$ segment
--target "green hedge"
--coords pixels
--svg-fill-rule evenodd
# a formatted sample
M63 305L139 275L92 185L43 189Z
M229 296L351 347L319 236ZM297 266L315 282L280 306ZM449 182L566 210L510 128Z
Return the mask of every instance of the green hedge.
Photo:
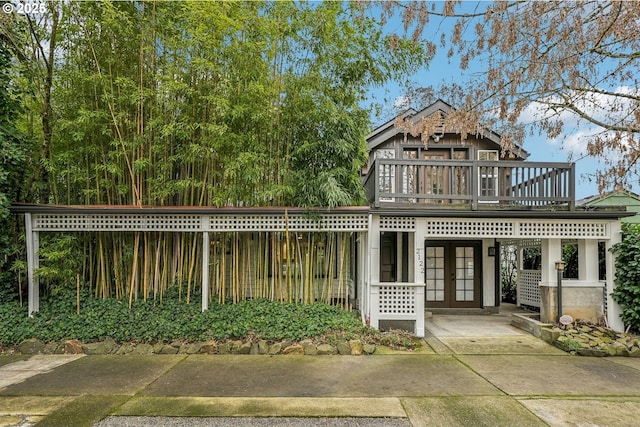
M621 242L615 245L612 250L616 257L615 263L616 267L615 282L616 287L612 295L614 300L621 306L622 311L621 318L625 325L635 332L640 332L640 226L632 224L623 224L623 238Z

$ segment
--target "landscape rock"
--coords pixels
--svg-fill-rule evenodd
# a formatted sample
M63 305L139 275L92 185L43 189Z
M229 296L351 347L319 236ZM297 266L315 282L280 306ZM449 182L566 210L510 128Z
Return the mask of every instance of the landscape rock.
M253 355L259 355L260 353L260 348L258 343L252 343L251 345L250 354Z
M135 348L132 343L124 343L124 344L120 346L116 353L118 355L124 355L129 354L133 352Z
M82 344L79 340L73 339L72 340L68 340L64 342L64 352L67 354L81 354L83 353Z
M372 344L366 344L364 345L363 346L363 350L364 354L370 355L375 353L376 349L376 346Z
M45 349L45 343L35 338L31 338L20 343L17 348L18 351L23 354L39 354L44 353Z
M315 345L311 342L307 342L303 344L304 354L307 355L316 355L318 354L318 350L316 345Z
M219 343L217 347L218 351L218 354L230 354L230 347L229 343L225 342L226 343Z
M267 341L263 340L262 340L258 342L259 352L259 354L268 354L269 349L269 345Z
M317 346L317 354L320 355L331 355L336 354L337 351L335 347L334 347L329 344L321 344Z
M207 341L201 345L199 353L202 354L217 354L218 352L218 346L216 342L214 341Z
M298 344L299 345L290 345L285 348L284 347L283 354L305 355L304 347L303 346Z
M82 348L85 354L90 355L106 355L116 353L119 347L112 339L107 339L107 340L100 342L85 344L82 345Z
M577 350L577 354L581 356L602 357L608 356L608 354L606 351L599 349L591 349L593 348L585 349L582 348Z
M280 353L282 349L282 344L280 343L275 343L271 345L270 344L267 355L268 354L271 355L275 355Z
M142 344L139 344L134 348L130 354L137 355L147 355L152 354L154 353L154 349L152 345L144 343L140 343Z
M238 347L237 352L239 354L250 354L252 347L252 343L250 342L244 342Z
M586 323L579 323L573 328L569 328L565 330L559 328L560 336L552 343L558 347L569 352L573 352L582 356L590 356L597 357L608 356L631 357L640 357L640 340L636 336L617 332L600 325L594 325Z
M185 344L181 346L178 353L181 354L197 354L201 351L202 344L198 343L192 343L190 344Z
M59 342L50 342L45 344L44 354L64 354L64 344Z
M361 341L359 340L349 340L349 345L351 349L351 354L354 355L362 355L363 353L363 345Z
M177 354L179 350L179 348L175 346L167 344L162 346L159 352L159 354Z
M351 348L349 344L345 341L340 341L337 345L337 349L339 354L344 355L350 355L351 353Z

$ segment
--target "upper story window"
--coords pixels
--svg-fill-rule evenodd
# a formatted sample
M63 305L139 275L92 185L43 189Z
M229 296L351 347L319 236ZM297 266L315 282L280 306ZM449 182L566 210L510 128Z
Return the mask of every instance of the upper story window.
M480 197L498 197L498 168L491 166L480 166L478 169L479 178L478 176L479 194ZM499 154L497 150L477 150L478 161L499 161ZM484 202L493 202L493 200L481 200Z

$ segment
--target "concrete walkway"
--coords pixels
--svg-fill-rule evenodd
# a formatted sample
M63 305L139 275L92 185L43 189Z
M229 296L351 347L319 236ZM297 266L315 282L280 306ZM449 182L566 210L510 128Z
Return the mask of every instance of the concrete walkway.
M80 426L271 426L386 426L390 427L449 426L637 426L640 419L640 358L589 358L568 355L518 330L486 326L499 336L472 336L462 320L433 318L426 341L440 347L440 351L429 346L417 353L389 352L371 356L295 356L215 355L92 356L64 359L57 356L0 356L0 377L5 385L0 388L0 426Z

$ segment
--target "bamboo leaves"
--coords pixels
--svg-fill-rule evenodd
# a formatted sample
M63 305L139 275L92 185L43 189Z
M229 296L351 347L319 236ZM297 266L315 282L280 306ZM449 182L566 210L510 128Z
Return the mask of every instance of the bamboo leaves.
M360 105L369 86L383 83L408 64L421 63L421 48L409 42L389 51L378 24L369 19L359 20L350 3L260 2L124 2L107 0L100 2L52 2L47 21L37 28L38 40L56 40L56 50L29 63L34 77L51 73L50 100L33 94L31 116L55 106L55 118L33 134L41 138L42 163L53 180L41 180L55 203L172 206L345 206L364 202L359 172L366 159L365 136L369 129L368 112ZM203 251L211 251L212 297L221 302L257 298L304 302L344 300L347 294L348 252L347 237L341 235L283 232L218 234L207 249L196 236L177 233L115 233L83 236L84 278L98 297L128 296L130 306L137 298L159 300L173 286L187 302L192 299L200 281L199 260ZM38 43L31 51L46 49L46 44Z

